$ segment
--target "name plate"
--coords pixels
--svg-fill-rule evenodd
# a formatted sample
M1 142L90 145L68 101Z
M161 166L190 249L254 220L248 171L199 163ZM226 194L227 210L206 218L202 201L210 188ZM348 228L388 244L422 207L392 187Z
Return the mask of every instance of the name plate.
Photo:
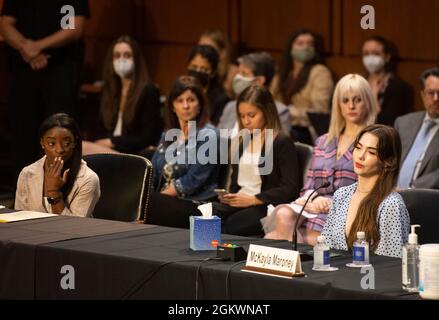
M290 278L298 276L304 276L301 265L300 255L298 251L289 250L270 247L250 244L246 264L242 271L252 272L269 275Z

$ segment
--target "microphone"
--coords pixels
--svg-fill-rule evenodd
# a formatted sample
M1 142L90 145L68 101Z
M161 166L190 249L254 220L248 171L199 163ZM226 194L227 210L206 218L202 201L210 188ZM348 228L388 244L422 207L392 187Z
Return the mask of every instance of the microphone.
M297 231L298 223L303 212L307 204L313 195L319 190L323 188L326 188L330 186L330 184L329 182L325 182L313 191L308 197L305 203L302 207L297 218L295 223L294 226L292 237L292 249L295 251L297 251Z

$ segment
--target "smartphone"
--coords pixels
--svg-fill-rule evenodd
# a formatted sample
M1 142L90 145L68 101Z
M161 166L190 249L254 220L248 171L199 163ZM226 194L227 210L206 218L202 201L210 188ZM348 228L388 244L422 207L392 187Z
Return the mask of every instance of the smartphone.
M217 195L221 197L222 196L225 194L226 194L229 192L225 189L214 189L214 191Z

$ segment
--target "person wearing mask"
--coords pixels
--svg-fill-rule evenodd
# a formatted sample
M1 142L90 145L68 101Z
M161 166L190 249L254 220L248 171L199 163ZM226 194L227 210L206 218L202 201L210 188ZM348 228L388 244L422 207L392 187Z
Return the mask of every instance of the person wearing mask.
M125 35L116 39L109 48L104 65L103 76L104 83L102 91L100 113L100 121L107 133L105 137L95 141L83 141L83 154L106 153L122 152L135 154L149 146L156 146L162 130L162 124L159 89L150 82L144 60L137 42L129 36Z
M82 145L80 131L75 121L67 114L59 113L51 116L42 123L39 132L40 145L45 154L41 159L23 169L18 177L14 210L23 210L45 212L62 215L85 217L92 217L93 210L100 197L100 186L98 176L86 164L82 159L81 152Z
M188 76L181 76L172 85L167 101L165 112L165 130L152 159L153 169L153 187L155 191L151 193L150 204L146 219L147 223L161 225L184 228L189 228L189 216L201 214L196 207L203 201L207 201L215 196L214 189L217 188L219 168L217 161L219 143L217 130L208 121L208 111L203 89L195 77ZM207 163L200 159L201 154L207 158ZM196 159L190 158L196 155Z
M377 123L392 125L397 117L410 112L413 106L413 96L412 91L408 84L403 81L395 74L396 68L396 48L389 41L378 35L374 35L365 41L362 48L362 58L363 64L368 73L366 78L371 86L373 94L377 102L379 112L377 119Z
M422 101L424 105L425 111L420 111L407 114L396 119L394 127L400 134L402 145L402 164L397 185L400 188L416 188L439 189L439 68L432 68L424 71L421 75L420 80Z
M210 122L215 126L217 125L224 108L229 99L218 79L217 69L219 58L217 51L212 47L208 45L197 45L192 51L188 59L187 74L193 76L198 79L204 88L207 99Z
M238 68L235 64L231 62L231 46L230 41L226 35L222 31L218 29L213 29L211 30L206 30L201 36L198 43L200 45L209 45L215 48L219 54L218 75L218 79L219 83L223 86L225 93L231 98L235 97L232 87L232 83L234 76L238 73Z
M226 194L219 196L219 202L213 202L213 210L223 221L222 229L223 233L247 236L261 235L262 231L260 220L265 214L267 205L271 204L275 205L289 201L298 196L300 177L297 153L293 140L282 132L276 107L272 95L266 87L255 85L251 85L238 96L237 106L240 134L232 140L231 155L237 159L232 161L232 171L230 188Z
M233 90L237 98L247 87L253 84L257 84L268 88L274 75L275 69L271 55L266 52L257 52L244 55L238 59L239 64L238 71L233 80ZM220 129L233 129L233 134L237 133L239 125L238 125L236 109L236 100L228 102L224 109L217 127ZM275 103L280 120L282 129L289 136L291 128L291 116L287 107L281 102L275 99Z
M348 74L339 80L336 86L332 102L332 111L329 132L319 137L316 141L310 167L307 174L305 183L301 193L302 197L289 204L283 204L275 208L262 222L267 239L282 239L291 241L293 228L298 218L298 214L310 193L326 183L331 183L328 187L318 190L315 197L305 206L305 211L315 216L312 217L301 216L297 226L298 242L315 244L317 238L320 234L325 224L334 192L341 187L351 185L357 180L352 161L352 154L356 137L363 128L375 122L377 111L376 103L367 80L356 74Z
M283 53L281 62L278 73L273 80L271 90L275 98L281 101L286 105L290 107L294 135L298 141L310 144L317 138L317 134L310 122L306 112L329 114L330 110L330 100L333 92L334 84L331 72L324 64L324 55L323 42L320 36L309 30L305 29L300 29L292 34L289 38L285 49Z
M410 217L402 197L399 193L395 192L395 186L398 175L401 155L401 143L398 133L394 128L383 125L371 125L362 130L356 140L353 154L354 170L358 177L358 182L339 189L335 192L327 220L322 232L326 239L327 243L331 248L341 250L352 250L357 237L357 232L361 231L365 232L365 238L369 244L371 252L380 255L402 258L402 246L407 242L410 225Z

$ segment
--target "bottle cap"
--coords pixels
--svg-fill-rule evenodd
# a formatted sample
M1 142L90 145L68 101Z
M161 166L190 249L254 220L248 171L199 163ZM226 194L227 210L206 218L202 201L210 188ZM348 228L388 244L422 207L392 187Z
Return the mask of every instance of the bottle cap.
M418 244L418 236L415 229L416 227L420 227L420 225L411 225L411 233L409 234L408 241L409 244Z
M358 231L357 234L357 238L360 239L365 239L365 232L363 231Z
M321 235L317 237L317 242L320 243L325 242L326 241L326 237Z

